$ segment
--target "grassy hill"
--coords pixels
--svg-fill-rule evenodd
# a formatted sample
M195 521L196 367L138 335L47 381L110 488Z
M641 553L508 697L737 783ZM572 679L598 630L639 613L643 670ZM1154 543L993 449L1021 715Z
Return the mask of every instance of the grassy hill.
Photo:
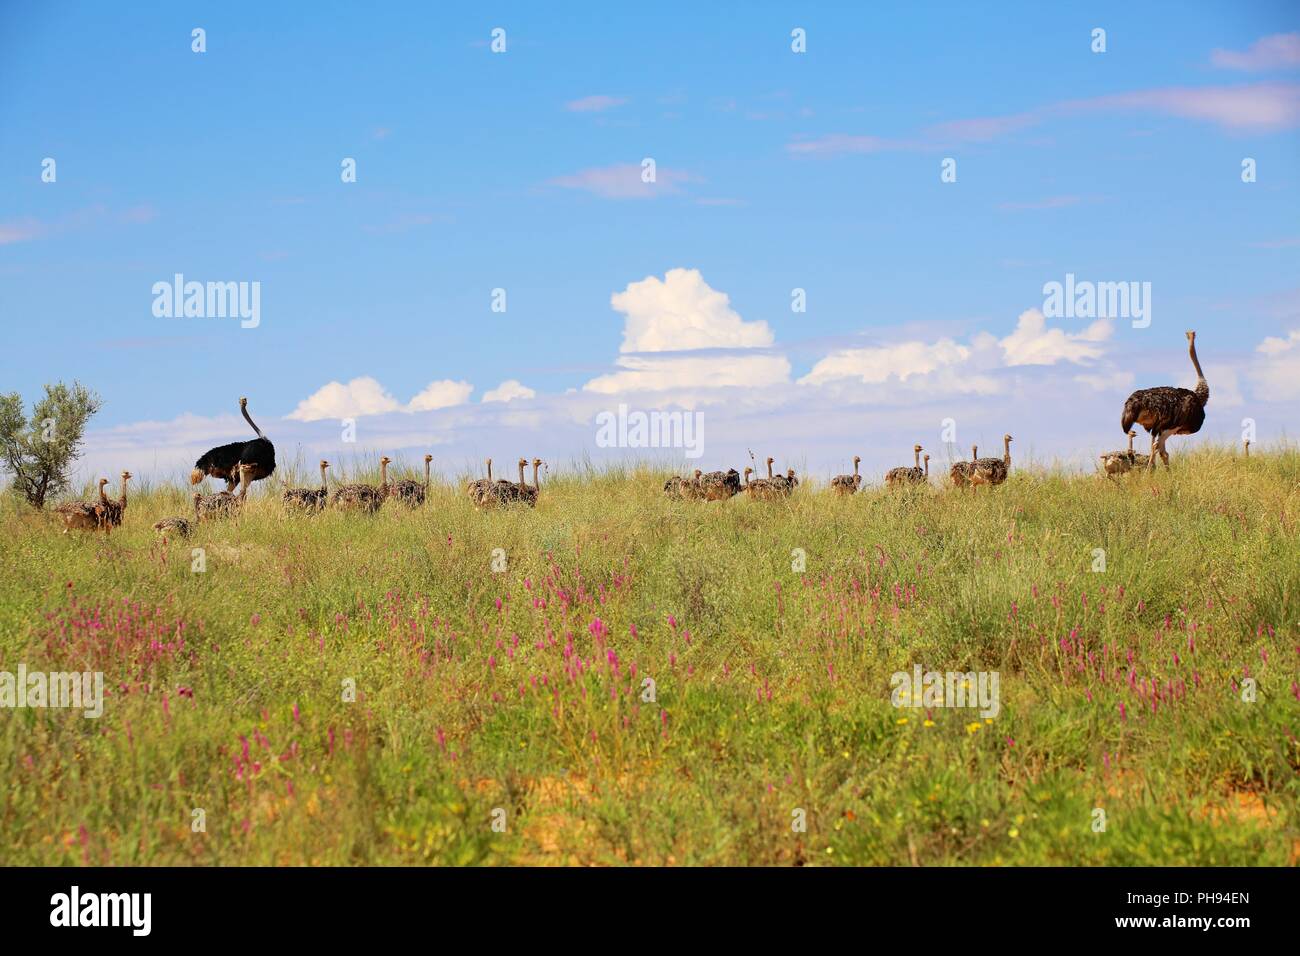
M0 523L0 670L104 671L108 694L101 719L57 708L0 710L0 844L6 864L674 863L679 864L1293 864L1300 850L1300 452L1238 454L1205 448L1175 456L1175 471L1119 479L1021 470L995 491L865 489L850 499L802 486L788 502L681 503L662 496L663 474L647 470L591 472L545 480L538 508L476 512L458 488L442 486L414 513L389 502L378 516L285 517L273 487L255 488L241 518L204 524L191 539L159 542L150 525L186 511L188 489L159 487L131 496L124 527L110 535L65 534L48 518L7 509ZM924 671L999 672L999 713L987 719L968 708L892 706L891 675Z

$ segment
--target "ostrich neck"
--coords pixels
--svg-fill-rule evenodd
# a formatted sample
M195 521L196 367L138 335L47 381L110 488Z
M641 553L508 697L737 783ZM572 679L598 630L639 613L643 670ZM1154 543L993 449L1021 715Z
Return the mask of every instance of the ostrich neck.
M1128 451L1131 455L1133 452L1134 436L1131 432L1128 438Z
M533 487L535 488L539 487L539 463L533 463Z
M387 463L381 461L380 466L380 488L386 492L387 486Z
M766 464L767 464L768 477L770 480L773 476L773 462L769 459Z
M127 479L123 478L121 482L120 497L120 505L125 507L127 500Z
M424 486L427 491L430 480L430 462L426 461L424 464Z
M487 479L489 483L492 481L492 465L491 460L487 460Z
M321 473L321 479L322 483L321 487L323 492L328 490L327 489L326 467L321 467L320 471Z
M854 468L854 473L855 479L859 474L859 461L855 459Z
M1189 346L1189 356L1197 374L1198 379L1194 391L1203 406L1208 400L1209 393L1208 384L1205 378L1197 357L1194 340Z
M519 480L519 484L521 487L525 486L525 463L520 461L518 468Z
M1011 462L1010 449L1010 440L1004 440L1004 463L1009 467Z
M240 408L243 416L247 422L253 429L260 439L265 437L261 431L251 418L247 410L246 405Z
M920 451L914 449L914 467L919 469L921 464L920 457Z
M929 468L929 460L927 457L924 463L924 473L928 478Z

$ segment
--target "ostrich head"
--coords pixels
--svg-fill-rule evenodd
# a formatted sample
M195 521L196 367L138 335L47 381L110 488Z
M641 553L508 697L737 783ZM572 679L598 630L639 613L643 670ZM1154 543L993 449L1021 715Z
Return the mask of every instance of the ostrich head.
M423 459L424 463L427 465L431 463L433 456L429 454L426 454Z
M743 478L746 485L750 484L750 476L753 471L752 467L747 466L743 471Z

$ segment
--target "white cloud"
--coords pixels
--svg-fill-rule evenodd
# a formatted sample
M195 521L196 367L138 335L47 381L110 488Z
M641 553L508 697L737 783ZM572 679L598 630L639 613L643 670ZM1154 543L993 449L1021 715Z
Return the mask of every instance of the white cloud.
M514 379L509 379L501 383L497 388L487 391L482 398L481 402L507 402L517 399L530 399L536 396L535 390L526 386Z
M1294 329L1284 338L1271 336L1264 339L1256 349L1264 357L1251 376L1255 393L1262 398L1274 401L1281 400L1288 401L1300 399L1300 329Z
M464 381L441 380L430 383L410 401L404 410L413 412L434 410L463 404L467 402L473 389L471 384Z
M1255 72L1259 71L1300 67L1300 33L1267 35L1256 42L1245 52L1217 49L1211 52L1211 63L1217 67Z
M299 403L295 410L288 415L289 419L307 422L328 419L352 418L400 410L401 406L374 378L366 376L353 379L345 384L335 381L330 382Z
M1058 328L1048 329L1042 311L1031 309L1020 314L1015 332L1000 341L1006 366L1051 365L1063 360L1081 364L1100 358L1104 351L1100 343L1107 341L1114 328L1108 320L1098 320L1079 333L1069 334Z
M1074 381L1101 392L1120 392L1131 389L1136 379L1135 373L1122 371L1116 371L1111 373L1079 374L1073 377Z
M761 354L729 356L622 356L615 363L624 370L594 378L583 387L585 391L607 394L642 391L662 391L681 389L693 391L733 387L759 388L789 383L791 365L784 356Z
M815 385L842 379L856 379L865 384L883 383L892 377L904 382L912 376L927 375L943 368L961 365L971 357L971 349L958 344L948 337L933 343L914 341L885 346L844 349L834 352L817 362L809 373L799 383Z
M330 419L356 418L395 412L409 412L426 411L449 407L465 403L474 387L468 383L445 380L431 383L407 404L402 406L375 378L365 376L352 379L345 384L332 380L304 400L286 418L306 422Z
M747 322L731 308L728 295L710 288L697 269L674 268L668 271L662 281L655 275L629 284L624 291L611 296L611 307L626 315L621 353L675 351L712 348L746 348L771 346L775 337L767 323L760 321Z

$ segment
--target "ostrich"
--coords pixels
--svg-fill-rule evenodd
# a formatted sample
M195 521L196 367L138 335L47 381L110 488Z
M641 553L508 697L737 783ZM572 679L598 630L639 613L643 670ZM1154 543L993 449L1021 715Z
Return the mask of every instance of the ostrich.
M1127 473L1134 468L1144 468L1148 466L1149 456L1134 452L1133 445L1136 435L1136 431L1130 430L1128 434L1128 446L1126 450L1117 450L1104 453L1099 457L1103 470L1108 476L1112 476Z
M665 483L664 490L668 496L687 500L699 500L705 497L702 486L702 473L701 469L696 469L690 477L684 478L677 476L673 476Z
M230 443L212 448L197 460L190 476L191 484L198 484L206 476L227 481L226 492L233 492L242 477L239 466L243 464L253 464L250 480L259 480L269 476L275 471L275 458L274 447L252 420L247 409L247 397L240 397L241 414L259 437L251 441Z
M253 463L244 463L238 466L240 482L238 495L225 490L212 495L200 496L197 505L199 520L202 521L235 516L241 509L246 499L249 484L254 468Z
M862 480L859 471L860 456L854 455L853 460L853 475L839 475L832 478L831 487L837 493L843 495L852 495L859 489Z
M121 525L127 505L127 481L134 476L128 471L123 471L121 475L120 498L116 501L106 498L101 485L101 497L102 519L105 525L105 530Z
M470 480L465 486L467 494L476 507L486 503L487 497L490 493L493 486L492 471L492 458L486 459L487 479Z
M95 530L101 527L107 532L109 527L103 519L104 505L108 500L103 488L109 483L109 478L101 478L98 482L99 500L62 502L53 509L60 517L64 524L64 535L71 530Z
M910 467L901 466L889 470L886 474L885 479L887 486L898 487L923 482L926 476L921 467L921 453L923 449L920 444L914 444L914 466Z
M753 473L753 468L747 468L745 474L745 490L751 497L761 500L777 500L790 495L794 487L798 482L793 469L789 469L786 475L776 475L770 478L750 480L749 475Z
M321 460L319 464L321 476L321 488L286 488L282 495L282 502L287 507L313 513L324 509L328 503L328 490L326 473L329 466L328 460Z
M426 499L430 478L430 465L433 456L426 454L424 458L424 479L422 483L412 479L404 479L394 482L390 487L388 494L401 503L416 507L423 505Z
M978 459L978 452L977 445L973 445L971 461L957 461L950 468L950 478L955 487L963 488L969 485L974 462Z
M726 500L738 493L741 489L741 478L738 472L733 468L726 471L714 471L701 475L697 472L701 493L704 499L710 501Z
M532 462L533 472L533 484L530 486L525 484L522 488L520 499L530 507L535 507L540 493L539 470L543 460L535 457Z
M331 500L334 506L348 510L360 510L370 514L377 512L389 494L387 479L387 466L392 460L384 455L380 460L380 478L378 486L360 483L341 486L335 490Z
M180 516L163 519L153 525L153 529L159 533L165 541L169 534L175 534L181 537L188 537L197 526L200 520L200 503L203 497L201 493L195 492L192 497L194 509L194 520Z
M972 464L972 469L970 475L970 482L973 487L983 484L991 486L999 485L1007 480L1011 463L1010 444L1014 439L1008 434L1003 437L1004 445L1004 457L976 459Z
M1170 386L1163 386L1137 390L1125 401L1121 422L1124 431L1128 432L1135 423L1141 425L1152 435L1153 445L1148 467L1154 471L1157 453L1169 470L1169 457L1165 448L1168 437L1175 435L1190 435L1199 431L1205 419L1205 409L1209 396L1209 388L1198 361L1195 345L1196 331L1186 331L1189 347L1189 356L1197 374L1197 382L1194 390Z

